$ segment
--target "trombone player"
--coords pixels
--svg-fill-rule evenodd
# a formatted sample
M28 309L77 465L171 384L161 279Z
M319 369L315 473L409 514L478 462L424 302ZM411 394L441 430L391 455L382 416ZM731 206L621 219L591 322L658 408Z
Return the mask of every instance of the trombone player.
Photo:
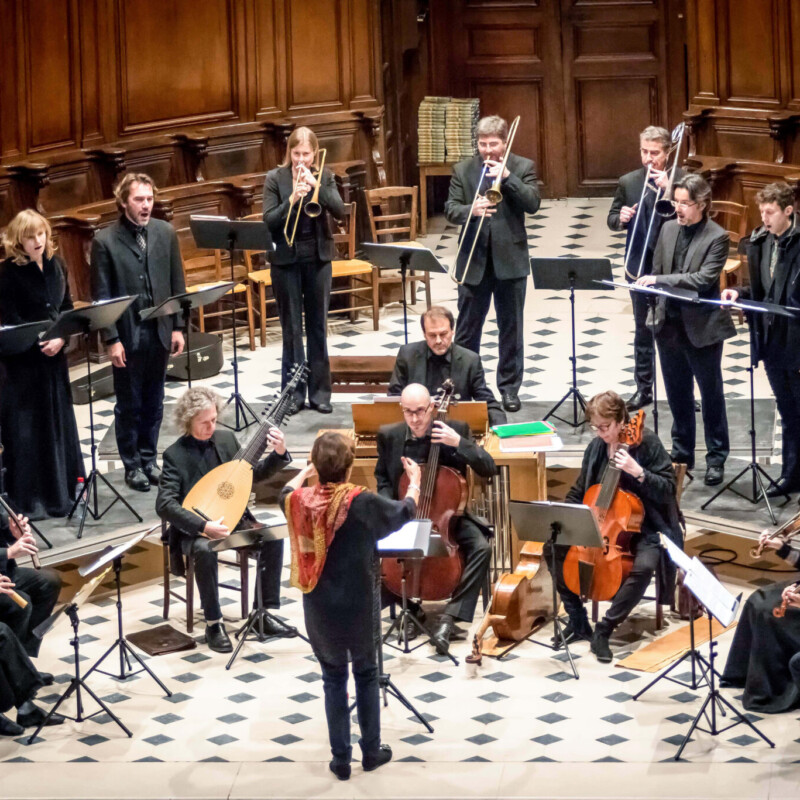
M653 255L661 226L666 218L653 211L658 194L671 199L670 175L667 166L671 145L671 135L664 127L648 126L639 134L641 167L620 177L606 223L611 231L627 231L624 261L626 279L631 283L641 276L651 274ZM646 322L648 307L647 298L640 293L630 292L635 324L634 343L636 391L626 404L629 411L635 411L651 403L653 398L653 381L654 345L652 333ZM683 178L683 170L677 167L674 180Z
M282 367L282 389L289 382L294 366L308 360L310 370L307 387L309 406L321 413L331 413L331 380L327 346L326 329L332 279L332 260L336 254L329 215L342 220L346 210L331 172L324 169L323 155L313 130L299 126L289 135L284 163L266 174L263 196L263 216L277 248L269 254L272 284L283 336ZM303 409L307 386L300 384L294 398L296 410ZM308 355L306 360L303 344L303 319L304 313Z
M458 321L455 343L479 354L484 323L493 296L499 334L499 359L496 382L505 409L513 413L522 407L518 396L523 374L523 314L529 265L525 214L535 214L541 203L533 161L510 152L509 128L500 116L488 116L479 120L476 131L478 155L454 165L445 214L450 223L462 226L456 273L458 288ZM491 189L490 198L485 197L487 189Z

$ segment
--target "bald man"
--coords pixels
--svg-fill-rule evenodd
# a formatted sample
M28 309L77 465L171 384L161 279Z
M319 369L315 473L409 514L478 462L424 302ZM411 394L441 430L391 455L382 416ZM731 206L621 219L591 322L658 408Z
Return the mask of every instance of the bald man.
M377 438L378 458L375 470L378 493L390 499L397 499L400 479L404 471L401 458L408 457L421 464L427 463L431 443L441 444L439 465L453 468L465 476L469 466L481 477L487 478L496 474L496 466L491 456L473 441L467 423L453 420L448 424L433 420L436 409L426 388L420 384L410 384L402 391L400 403L405 422L380 427ZM464 558L464 567L462 577L433 632L432 638L438 653L448 654L450 640L457 620L472 622L478 597L490 562L491 545L487 537L488 531L477 519L466 513L456 521L452 535Z

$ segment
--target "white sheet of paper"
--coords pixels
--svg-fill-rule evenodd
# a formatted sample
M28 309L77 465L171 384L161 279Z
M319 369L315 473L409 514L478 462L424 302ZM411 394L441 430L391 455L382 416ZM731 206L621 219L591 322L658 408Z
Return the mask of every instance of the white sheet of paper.
M661 537L661 542L667 551L670 558L679 568L688 573L692 568L692 560L682 549L678 547L666 536L662 532Z
M395 551L407 551L410 557L423 557L427 551L427 543L430 536L430 530L431 524L429 520L415 520L408 522L398 530L378 541L378 552Z

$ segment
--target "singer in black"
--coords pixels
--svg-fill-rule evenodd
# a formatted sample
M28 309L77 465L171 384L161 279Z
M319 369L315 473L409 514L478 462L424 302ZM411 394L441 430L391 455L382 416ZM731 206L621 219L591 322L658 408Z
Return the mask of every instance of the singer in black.
M346 211L331 172L324 168L321 176L312 172L312 166L320 156L317 136L308 127L298 127L290 134L283 164L266 175L263 193L263 215L277 249L269 254L272 284L283 335L282 368L282 388L288 383L295 366L306 360L303 344L303 322L304 318L310 372L307 387L309 406L321 413L331 413L331 382L326 329L332 279L332 261L336 254L329 215L342 220ZM321 213L313 218L304 211L318 183ZM301 383L295 394L295 406L298 411L304 407L306 387ZM294 242L290 245L285 232L287 218L289 239L297 219Z
M763 225L752 232L746 246L750 280L749 286L741 289L727 289L722 292L722 299L735 301L741 295L754 300L797 307L800 302L800 227L795 209L794 189L784 183L774 183L763 188L756 196ZM786 317L758 313L750 316L751 333L754 339L756 360L763 362L781 418L782 430L782 467L777 486L766 490L769 497L800 491L800 322Z
M667 397L673 417L671 454L673 461L687 464L692 470L695 460L696 423L694 397L694 380L698 383L701 396L706 449L705 485L717 485L723 481L725 464L729 451L729 437L721 365L724 340L736 334L729 310L707 304L691 303L659 298L655 308L655 332ZM690 174L675 184L673 204L678 218L663 224L653 259L653 273L637 280L638 285L694 290L702 298L720 300L719 278L729 253L729 237L723 228L709 218L712 189L700 175Z
M463 277L465 264L474 236L472 232L482 215L486 217L464 283L458 287L458 323L455 342L479 355L484 323L493 297L499 334L499 358L496 382L505 411L516 412L521 406L518 394L523 378L524 356L523 316L529 264L525 214L535 214L541 203L534 162L515 154L509 155L500 183L503 201L494 205L482 195L472 204L477 187L483 195L496 179L507 147L508 127L504 119L491 115L480 120L477 126L478 155L455 165L445 208L446 219L453 225L466 226L464 245L459 256L459 276ZM488 167L482 182L484 165Z
M662 224L668 217L653 213L657 192L662 198L670 189L670 174L667 168L671 139L669 132L662 127L648 126L639 135L641 167L620 177L606 223L611 231L627 231L624 260L626 281L632 282L642 275L651 274L653 254ZM640 293L630 292L635 324L634 343L636 392L626 403L632 412L653 402L653 367L654 345L652 332L646 323L648 306L647 298ZM675 180L683 178L683 169L675 168ZM648 188L643 191L649 168Z
M0 399L0 440L5 448L2 458L7 471L5 488L16 509L31 519L66 516L70 511L78 478L85 475L76 422L73 412L64 339L52 339L31 346L26 352L3 357L6 375ZM60 313L73 307L64 265L55 253L49 222L35 211L28 209L20 212L9 224L2 239L8 258L0 264L0 324L7 326L56 319Z
M184 572L180 553L193 556L195 576L206 621L206 640L210 649L219 652L232 652L232 645L225 629L219 599L217 553L209 547L212 541L226 537L231 532L218 520L207 520L181 506L186 496L201 478L216 467L234 458L239 450L239 445L232 431L216 429L217 416L222 406L222 400L213 390L203 387L193 387L185 392L177 404L176 419L184 434L163 453L163 472L156 501L156 513L171 525L170 538L171 567L176 574ZM261 553L261 591L263 608L280 608L280 577L283 561L283 540L263 542ZM268 444L274 449L254 468L254 482L265 480L291 462L282 431L273 427L269 433ZM293 629L265 618L262 625L267 636L294 636Z

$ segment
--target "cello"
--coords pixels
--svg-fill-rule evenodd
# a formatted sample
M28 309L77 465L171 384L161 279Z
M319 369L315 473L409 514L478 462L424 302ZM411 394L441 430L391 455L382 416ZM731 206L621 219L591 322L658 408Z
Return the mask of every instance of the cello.
M426 464L422 465L422 475L416 519L429 519L432 523L432 529L440 536L448 551L446 556L426 557L422 559L406 560L385 558L382 562L382 575L385 586L396 595L402 595L402 580L410 562L412 567L409 596L425 601L437 601L449 598L461 579L463 568L462 557L452 537L458 518L463 515L468 495L467 482L458 470L438 464L441 444L432 441ZM453 400L455 384L448 377L434 401L438 407L434 420L444 422L448 407ZM406 493L409 481L404 473L399 481L398 496L403 497Z
M566 586L583 600L602 601L611 600L630 573L633 565L633 557L629 549L632 535L641 531L641 524L644 518L644 509L640 498L618 487L622 472L610 458L600 483L589 487L584 494L583 503L592 508L597 520L604 546L600 548L576 546L570 547L563 565L563 575ZM641 443L644 426L645 411L640 410L620 431L618 447L626 450Z

